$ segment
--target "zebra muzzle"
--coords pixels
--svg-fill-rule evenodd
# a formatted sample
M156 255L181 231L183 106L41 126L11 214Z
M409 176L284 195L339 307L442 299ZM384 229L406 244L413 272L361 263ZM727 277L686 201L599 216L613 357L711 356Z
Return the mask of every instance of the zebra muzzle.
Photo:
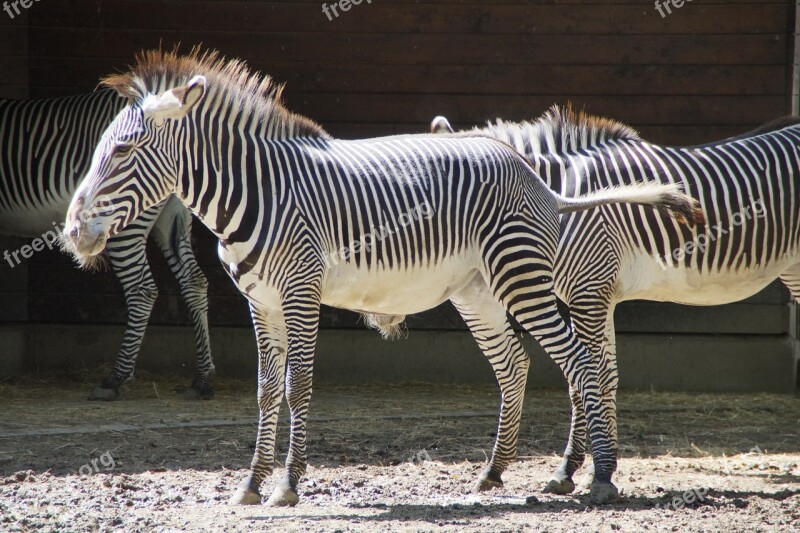
M63 233L66 250L78 257L93 256L97 255L103 251L109 234L94 224L88 224L77 221L71 224L68 224Z

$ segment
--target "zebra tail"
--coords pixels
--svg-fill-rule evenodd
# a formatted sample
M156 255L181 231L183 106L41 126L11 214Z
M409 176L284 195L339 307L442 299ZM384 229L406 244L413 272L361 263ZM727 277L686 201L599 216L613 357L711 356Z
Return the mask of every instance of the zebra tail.
M581 211L595 207L609 204L624 203L651 206L675 218L679 223L691 226L705 223L705 218L698 201L682 192L679 184L643 183L618 187L610 187L575 198L568 198L556 194L559 213L567 213Z

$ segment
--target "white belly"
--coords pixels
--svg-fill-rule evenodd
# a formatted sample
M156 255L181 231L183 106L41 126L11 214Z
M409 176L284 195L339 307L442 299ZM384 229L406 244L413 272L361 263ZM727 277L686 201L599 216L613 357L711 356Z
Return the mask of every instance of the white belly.
M652 257L641 254L628 259L622 268L615 293L618 301L637 299L672 302L693 305L719 305L739 301L754 295L767 286L791 265L798 262L798 258L788 257L784 260L775 262L766 267L743 269L738 271L702 272L681 266L663 268Z
M418 313L432 308L447 300L452 295L471 281L479 267L479 262L474 253L468 251L440 261L437 265L411 267L406 270L378 268L370 270L359 269L352 263L342 263L330 266L323 280L322 303L334 307L372 314L393 315L404 315ZM279 310L282 306L279 292L258 277L259 268L239 276L237 287L249 299L264 309ZM247 254L234 245L227 248L219 247L218 254L221 261L235 272L236 264Z
M375 314L402 315L418 313L432 308L447 300L452 295L472 280L478 268L478 262L470 252L440 261L437 265L412 267L406 270L394 270L379 268L368 271L358 269L351 263L332 266L326 275L323 288L322 303L334 307Z

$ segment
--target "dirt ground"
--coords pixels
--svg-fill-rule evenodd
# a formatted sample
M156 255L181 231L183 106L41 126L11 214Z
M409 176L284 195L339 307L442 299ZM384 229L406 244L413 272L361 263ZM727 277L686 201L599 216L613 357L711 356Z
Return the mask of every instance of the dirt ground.
M615 481L624 496L617 504L590 506L585 484L569 497L544 494L540 491L558 462L568 430L569 406L562 391L531 391L526 398L518 460L504 476L505 488L478 495L471 490L493 444L499 394L495 387L367 385L355 388L319 388L314 392L309 429L309 471L300 487L300 504L293 508L228 506L227 500L244 475L253 450L256 410L254 382L217 381L217 397L210 402L184 401L177 392L187 381L141 378L123 389L123 401L93 404L84 400L92 383L28 381L0 385L0 531L553 531L800 531L800 398L774 395L698 395L657 393L623 393L620 398L621 459ZM280 459L285 458L287 438L284 406L278 439ZM270 479L261 491L267 498L271 489ZM575 480L586 482L582 471Z

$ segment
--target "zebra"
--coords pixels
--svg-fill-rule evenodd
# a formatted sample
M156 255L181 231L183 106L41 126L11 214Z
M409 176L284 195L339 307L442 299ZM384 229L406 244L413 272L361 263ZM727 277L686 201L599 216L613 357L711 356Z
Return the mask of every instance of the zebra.
M109 123L127 102L111 90L106 89L74 96L40 100L0 100L0 234L31 238L44 236L51 248L60 233L58 222L62 220L80 179L89 168L92 151ZM108 259L124 290L127 306L127 326L119 353L111 371L90 394L89 400L112 400L118 398L120 385L132 376L135 362L158 291L146 258L146 242L148 235L152 235L177 280L193 321L197 353L196 376L187 395L205 399L213 397L211 381L214 371L210 348L207 315L207 281L195 259L190 241L191 215L177 199L170 199L148 210L108 242ZM14 268L14 264L9 255L6 261Z
M458 136L482 135L508 143L524 154L551 189L568 196L650 180L679 185L700 203L708 222L691 229L637 207L617 205L562 217L555 273L556 294L568 304L574 330L600 364L602 393L609 407L612 443L615 454L617 449L616 396L618 381L613 313L617 303L635 299L673 302L694 305L721 305L750 297L779 277L797 301L800 296L800 181L800 117L783 117L743 135L698 146L678 147L660 146L644 141L634 129L614 120L576 112L570 107L553 106L536 121L515 123L501 120L454 134ZM570 433L563 459L545 490L563 495L574 490L573 475L584 461L586 438L585 410L574 388L569 388L573 407ZM447 118L438 115L430 124L433 133L453 133Z
M230 500L237 504L260 504L260 485L273 470L276 422L284 393L290 410L290 440L285 472L268 501L269 505L296 505L298 482L306 470L306 422L311 392L313 359L321 304L387 317L422 311L449 299L455 304L493 367L502 393L500 419L492 458L479 477L478 488L483 491L502 484L501 474L514 457L529 360L508 323L506 309L532 334L564 371L584 402L598 471L589 497L599 504L617 496L616 488L602 477L614 467L609 463L605 414L595 409L597 394L597 367L583 363L590 357L558 314L552 287L552 265L557 239L557 213L585 209L610 202L631 201L660 206L690 220L697 216L695 204L675 186L640 185L569 200L551 192L512 147L489 139L444 139L429 134L349 141L334 139L312 120L289 112L281 103L282 86L250 70L240 61L221 58L217 52L195 49L187 56L159 50L140 53L132 71L107 77L102 83L130 99L99 142L87 175L70 204L64 229L67 243L79 259L101 253L106 241L144 209L173 193L219 238L218 256L233 281L249 302L259 350L258 388L259 422L255 452L248 474ZM111 213L92 210L100 197L112 202ZM83 222L77 214L89 208L94 216Z

